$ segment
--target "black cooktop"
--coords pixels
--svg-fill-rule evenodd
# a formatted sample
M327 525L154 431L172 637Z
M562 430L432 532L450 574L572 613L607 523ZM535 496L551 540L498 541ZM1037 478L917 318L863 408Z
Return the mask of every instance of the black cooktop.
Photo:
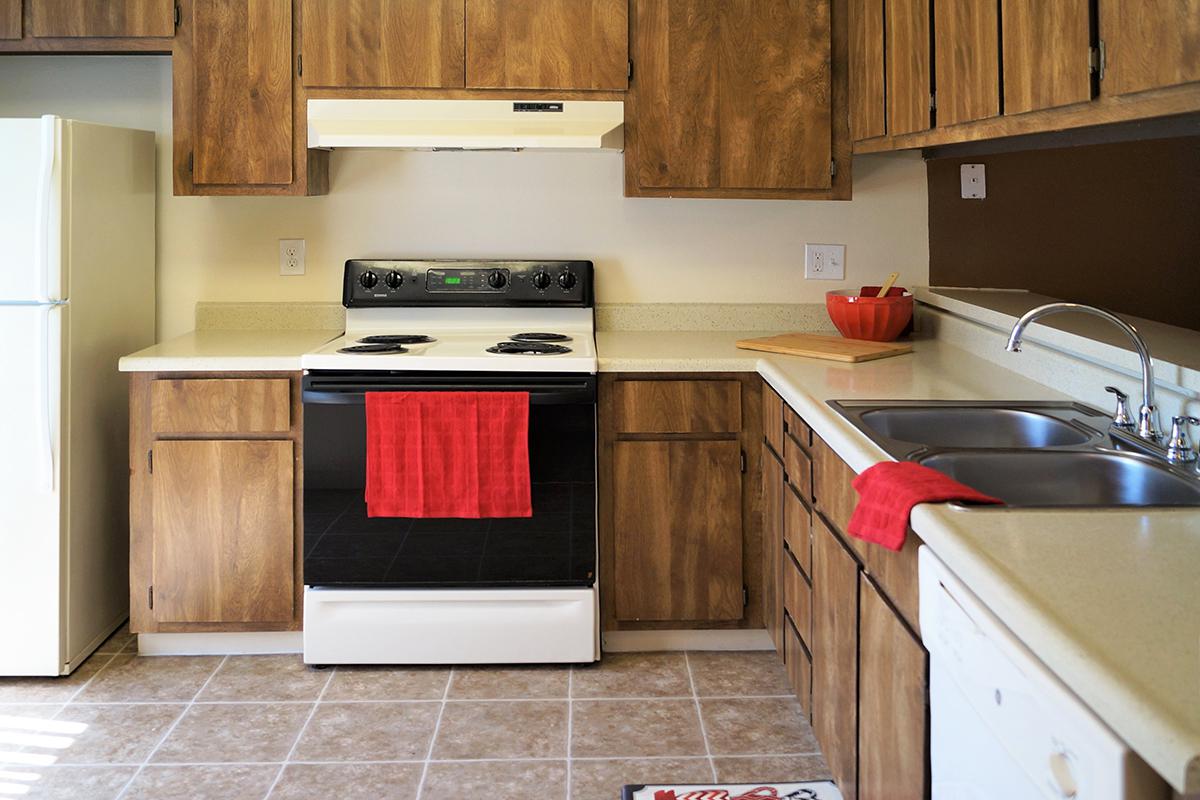
M533 356L566 354L572 352L570 348L560 345L541 342L511 341L506 341L499 343L492 347L487 348L487 352L496 354L529 355Z

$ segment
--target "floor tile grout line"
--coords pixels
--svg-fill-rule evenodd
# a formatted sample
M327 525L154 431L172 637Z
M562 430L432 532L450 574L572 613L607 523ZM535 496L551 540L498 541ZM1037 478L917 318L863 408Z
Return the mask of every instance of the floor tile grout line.
M0 701L0 705L57 706L69 704L77 707L159 705L252 705L266 703L281 705L302 705L314 702L310 700L288 700L264 698L244 700L197 700L193 703L188 701L127 701L111 700L97 701L77 700L31 701L20 700ZM560 697L511 697L491 698L481 697L447 698L446 704L489 703L562 702L569 700L576 702L623 702L690 701L694 699L694 695L652 696ZM324 700L325 704L426 704L443 702L439 697L422 698L377 700L351 699L340 699ZM794 699L794 694L774 695L698 695L699 699L704 701Z
M264 800L270 797L283 775L285 770L301 741L310 723L317 711L337 672L337 667L330 669L322 688L313 702L311 708L278 770L274 779L264 795Z
M122 800L132 785L161 748L193 706L197 697L198 698L221 669L228 661L231 656L225 655L208 676L193 695L191 700L171 724L150 752L115 797L114 800Z
M694 702L706 755L708 759L713 781L716 782L718 779L715 761L712 754L704 722L702 709L693 674L689 653L685 649L684 654L686 668Z
M444 713L452 683L455 669L452 665L447 675L441 703L424 761L417 793L416 800L421 800L424 790L429 769Z

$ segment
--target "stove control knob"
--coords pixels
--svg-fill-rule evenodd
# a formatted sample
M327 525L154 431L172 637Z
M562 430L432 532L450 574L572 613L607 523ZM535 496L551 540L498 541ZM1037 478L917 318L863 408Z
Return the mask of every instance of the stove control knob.
M369 270L364 272L360 276L359 281L362 287L368 290L373 289L378 283L378 277L375 272Z
M545 290L551 285L552 279L549 273L544 270L540 270L532 276L532 282L535 288L539 290Z
M385 278L385 282L388 287L393 290L398 288L404 283L404 278L402 274L397 271L391 271Z
M561 272L558 277L558 284L563 290L568 291L575 287L577 283L577 278L574 273L568 272Z
M494 289L503 289L507 284L508 280L504 272L498 270L490 273L487 280L489 286Z

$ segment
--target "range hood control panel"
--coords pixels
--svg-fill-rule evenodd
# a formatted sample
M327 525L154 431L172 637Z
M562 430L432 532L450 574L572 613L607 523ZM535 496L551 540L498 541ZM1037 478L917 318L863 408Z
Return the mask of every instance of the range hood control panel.
M446 305L462 306L481 305L557 305L573 307L586 307L592 304L592 263L585 261L533 261L351 260L345 264L343 303L346 307L382 307Z

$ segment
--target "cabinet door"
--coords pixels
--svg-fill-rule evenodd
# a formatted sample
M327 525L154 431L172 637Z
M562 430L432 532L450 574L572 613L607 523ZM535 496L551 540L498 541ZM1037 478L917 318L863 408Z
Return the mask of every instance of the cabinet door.
M293 443L289 441L168 441L156 442L153 451L153 614L158 622L285 622L294 619L293 546Z
M1003 51L1004 114L1015 114L1084 102L1091 100L1091 83L1089 63L1090 39L1088 0L1058 0L1048 3L1043 0L1002 0L1001 13Z
M22 0L0 0L0 39L21 39L23 34L22 29L23 24L22 5Z
M1145 0L1138 2L1123 0L1099 0L1098 12L1100 37L1106 48L1106 67L1100 90L1103 96L1112 96L1200 81L1200 0Z
M755 190L824 189L831 186L830 0L635 0L634 69L636 132L635 184L643 188Z
M190 103L191 177L195 185L287 185L293 178L292 149L293 140L292 51L291 3L287 0L193 0L186 38L190 58L175 64L175 103Z
M783 543L783 494L785 490L783 466L771 449L764 445L762 449L763 578L764 620L768 632L778 651L783 653L782 620L783 599L782 590Z
M826 757L830 770L844 797L850 800L856 798L857 733L858 729L857 707L859 686L858 669L858 630L859 572L857 562L819 518L814 526L812 680L814 732Z
M617 441L614 446L615 605L618 620L737 620L743 618L741 452L738 441L674 441Z
M35 0L31 4L33 37L169 37L173 35L175 10L173 0L105 0L101 3L94 0Z
M850 122L852 139L856 141L882 136L886 133L886 114L884 44L884 0L849 0L850 36L849 50L850 56Z
M939 127L992 117L1000 113L998 30L997 4L995 0L934 0L936 119Z
M466 0L467 86L473 88L504 88L606 90L623 91L628 87L628 0Z
M893 136L928 130L931 124L932 67L930 58L931 46L929 0L886 0L886 62L887 132Z
M862 800L923 800L928 796L926 765L928 761L928 653L886 602L874 584L864 577L860 589L858 797Z
M465 12L463 0L373 0L344 4L320 0L302 0L303 82L308 87L414 87L461 88L464 84L464 26Z

